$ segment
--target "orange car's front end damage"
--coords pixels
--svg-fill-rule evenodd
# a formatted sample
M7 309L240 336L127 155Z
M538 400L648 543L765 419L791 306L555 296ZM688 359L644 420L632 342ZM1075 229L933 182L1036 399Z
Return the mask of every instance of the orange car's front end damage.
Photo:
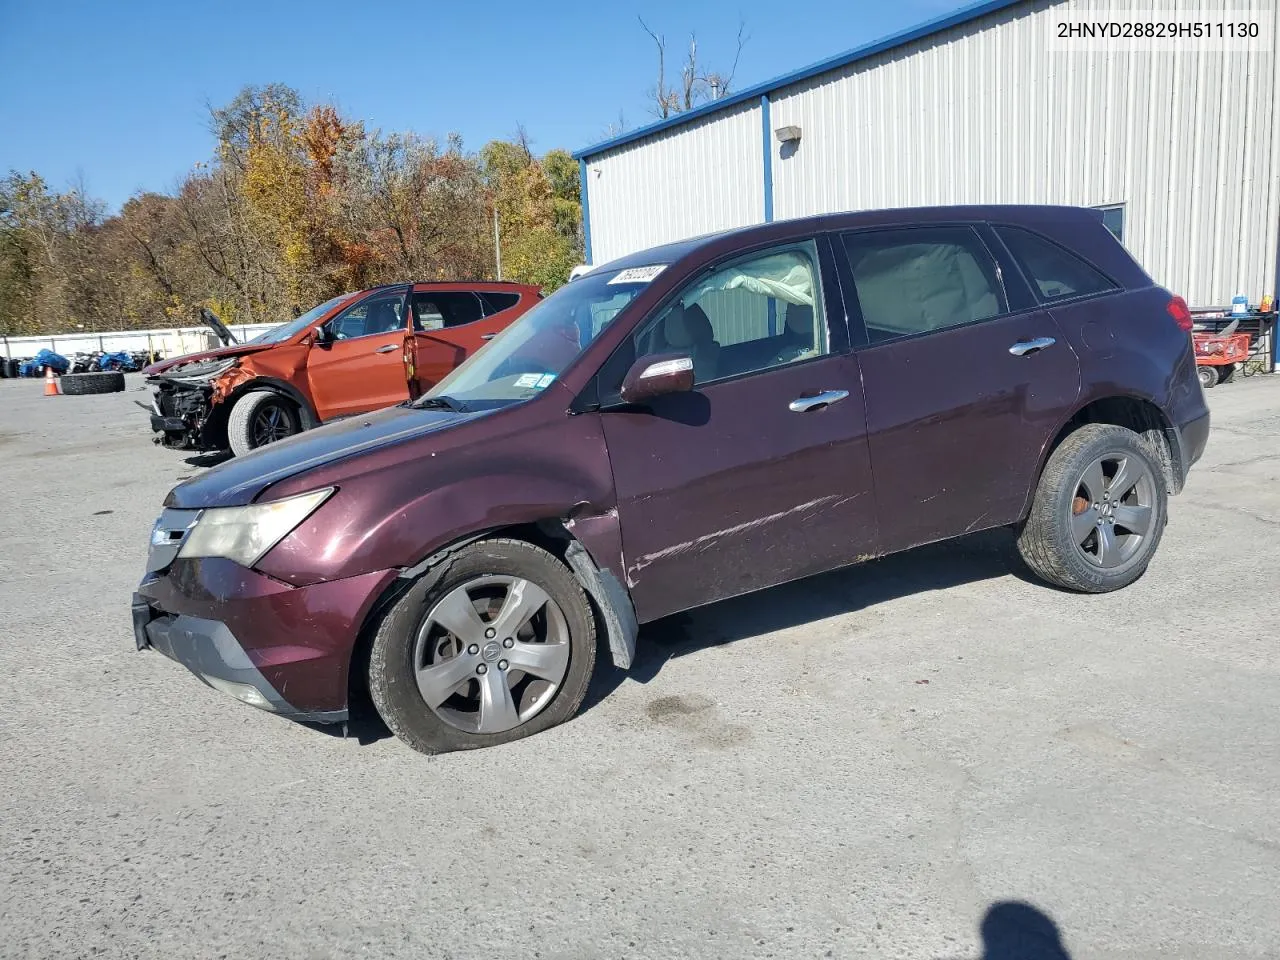
M232 404L250 385L275 390L293 399L301 409L304 422L309 426L314 425L309 403L291 383L280 378L276 363L262 363L263 359L291 351L278 349L240 356L199 359L169 367L148 377L148 383L157 388L151 407L151 422L155 441L169 447L199 450L219 450L227 447L227 421Z
M241 367L242 357L197 360L170 368L148 377L148 383L157 388L152 403L151 424L156 442L170 447L201 450L217 449L225 445L227 400L237 385L253 377Z

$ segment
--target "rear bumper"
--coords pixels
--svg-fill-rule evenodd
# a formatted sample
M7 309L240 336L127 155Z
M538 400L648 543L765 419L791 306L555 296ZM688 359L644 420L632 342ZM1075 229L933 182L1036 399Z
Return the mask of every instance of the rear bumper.
M227 560L177 560L164 574L144 581L132 598L132 612L135 640L139 650L153 649L183 665L205 683L251 705L291 719L329 723L347 720L348 675L353 651L366 617L396 573L393 569L305 587L293 587Z
M1210 415L1207 410L1203 415L1184 424L1178 430L1180 447L1182 455L1180 459L1183 467L1183 475L1181 479L1185 482L1186 476L1190 469L1202 456L1208 441L1210 429Z

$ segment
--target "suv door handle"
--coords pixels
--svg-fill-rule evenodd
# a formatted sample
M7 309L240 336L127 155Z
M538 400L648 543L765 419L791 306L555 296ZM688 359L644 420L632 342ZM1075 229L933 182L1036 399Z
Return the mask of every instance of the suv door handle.
M1009 352L1015 356L1024 356L1032 354L1055 344L1056 340L1050 337L1042 337L1029 340L1019 341L1009 347Z
M400 345L394 344L390 344L376 349L374 352L380 354L389 353L401 348Z
M850 392L846 390L836 390L823 392L812 396L800 397L792 401L789 405L789 410L793 412L805 412L826 407L848 397Z
M489 333L487 334L482 334L480 338L483 340L491 340L498 335L495 333Z

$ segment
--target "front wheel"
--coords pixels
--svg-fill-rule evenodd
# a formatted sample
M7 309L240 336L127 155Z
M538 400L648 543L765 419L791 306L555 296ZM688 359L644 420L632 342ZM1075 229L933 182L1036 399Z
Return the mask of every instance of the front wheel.
M592 610L580 585L566 566L548 552L520 540L493 539L470 544L425 575L391 608L375 634L369 662L369 689L376 708L388 727L412 748L428 754L503 744L544 730L571 718L581 704L594 668L596 639Z
M1163 473L1142 439L1134 432L1115 425L1089 424L1070 434L1051 455L1039 481L1029 515L1016 541L1022 557L1033 572L1050 583L1076 592L1099 593L1120 589L1141 577L1158 547L1166 521L1167 497Z
M257 390L245 394L236 401L228 419L227 431L229 445L235 456L242 456L257 448L293 435L301 431L298 409L291 401L271 391Z
M1217 385L1219 378L1218 372L1215 367L1202 365L1197 367L1197 376L1201 384L1204 389L1209 389Z

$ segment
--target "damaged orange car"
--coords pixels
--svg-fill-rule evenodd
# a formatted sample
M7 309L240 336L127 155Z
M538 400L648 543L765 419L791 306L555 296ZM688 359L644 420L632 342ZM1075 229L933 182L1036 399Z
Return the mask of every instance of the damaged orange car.
M334 419L395 405L423 394L543 297L538 287L505 282L476 283L404 283L339 296L242 344L212 312L202 311L203 320L216 331L224 347L157 363L142 371L156 390L150 411L156 441L172 447L201 450L230 450L238 455Z

